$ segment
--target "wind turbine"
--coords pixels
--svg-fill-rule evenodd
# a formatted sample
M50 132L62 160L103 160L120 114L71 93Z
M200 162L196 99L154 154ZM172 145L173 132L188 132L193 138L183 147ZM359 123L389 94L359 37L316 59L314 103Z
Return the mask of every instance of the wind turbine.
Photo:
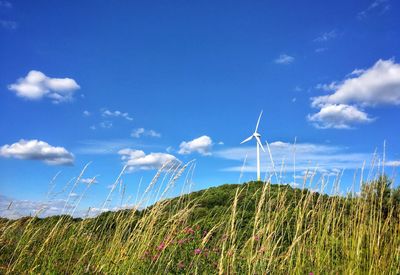
M261 135L257 132L260 121L263 111L261 111L255 129L254 133L249 137L242 141L240 144L246 143L254 138L256 139L257 157L257 180L260 181L260 147L265 153L265 151L262 144L260 139Z

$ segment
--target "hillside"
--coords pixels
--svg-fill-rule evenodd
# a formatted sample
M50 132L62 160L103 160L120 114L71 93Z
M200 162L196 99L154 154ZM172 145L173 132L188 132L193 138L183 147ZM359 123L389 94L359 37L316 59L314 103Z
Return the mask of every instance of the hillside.
M241 185L227 184L161 201L142 211L126 210L104 213L93 219L74 219L68 216L59 216L42 219L34 218L23 218L15 221L1 220L0 243L1 247L0 260L1 272L21 273L28 271L36 273L52 272L59 273L103 273L137 273L141 274L162 273L174 274L183 273L211 274L216 273L245 273L258 274L267 272L276 273L373 273L398 274L400 270L400 189L392 190L386 177L382 177L364 186L361 197L350 197L329 196L293 188L287 185L272 185L259 182L251 182Z

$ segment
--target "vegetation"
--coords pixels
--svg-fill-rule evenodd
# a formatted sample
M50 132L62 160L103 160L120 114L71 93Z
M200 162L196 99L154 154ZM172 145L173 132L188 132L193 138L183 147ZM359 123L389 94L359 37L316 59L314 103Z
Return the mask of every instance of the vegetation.
M261 182L251 182L240 185L224 185L170 199L164 199L145 209L134 209L103 213L95 218L75 219L67 215L50 217L42 219L32 217L15 220L0 219L0 273L60 273L91 274L97 273L118 274L282 274L400 274L400 188L393 189L391 180L383 175L376 179L363 184L360 195L330 196L302 189L295 189L287 185L273 185Z

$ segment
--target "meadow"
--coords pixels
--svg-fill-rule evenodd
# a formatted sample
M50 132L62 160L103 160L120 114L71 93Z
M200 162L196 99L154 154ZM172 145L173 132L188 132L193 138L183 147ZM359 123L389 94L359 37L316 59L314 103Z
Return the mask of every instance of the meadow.
M361 184L361 191L357 193L339 194L340 177L335 181L333 192L329 195L307 189L308 183L319 181L311 171L303 177L303 188L295 188L285 184L271 184L271 179L240 184L227 184L191 193L183 192L179 197L168 199L166 195L180 179L186 184L190 184L184 173L188 166L184 165L166 171L159 170L134 208L102 213L96 217L74 218L69 214L44 218L26 217L15 220L0 219L0 273L5 274L233 274L400 274L400 187L394 188L394 179L380 173L354 184ZM155 197L157 202L147 207L140 207ZM110 199L118 184L117 179L106 201Z

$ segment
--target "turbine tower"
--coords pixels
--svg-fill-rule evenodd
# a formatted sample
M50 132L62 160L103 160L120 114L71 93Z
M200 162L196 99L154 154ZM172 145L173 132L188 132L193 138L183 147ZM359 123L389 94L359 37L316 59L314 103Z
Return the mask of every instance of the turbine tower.
M257 180L259 181L261 180L260 175L260 147L265 152L260 139L261 135L257 132L260 121L263 111L261 111L255 129L254 133L249 137L241 142L240 145L249 141L253 138L257 139L256 140L257 159Z

